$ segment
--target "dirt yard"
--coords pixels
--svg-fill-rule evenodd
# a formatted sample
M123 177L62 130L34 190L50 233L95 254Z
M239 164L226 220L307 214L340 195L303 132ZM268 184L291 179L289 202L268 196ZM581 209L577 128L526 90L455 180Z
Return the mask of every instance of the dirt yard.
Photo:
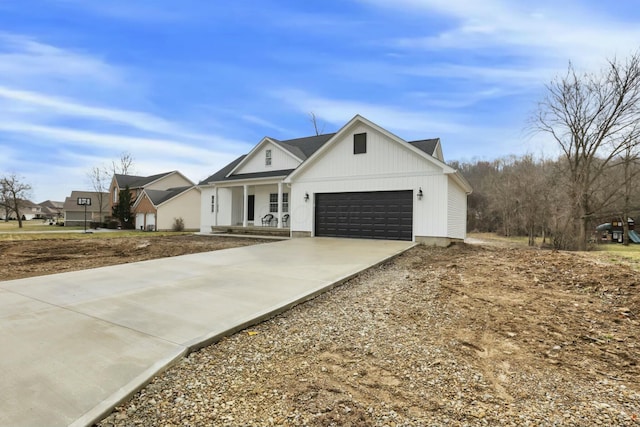
M199 236L198 235L154 236L146 234L139 237L77 239L15 240L0 240L0 280L8 280L112 265L221 249L263 243L271 240L243 238Z
M339 287L266 322L192 354L159 376L100 423L104 426L162 425L166 426L253 425L366 426L592 426L640 426L640 275L624 263L611 261L611 256L498 246L456 245L446 249L417 247L387 263L362 274ZM212 249L215 241L192 236L119 242L102 241L98 246L83 246L86 242L44 242L32 247L1 242L2 273L10 271L13 277L50 273L66 269L98 266L98 258L112 263ZM41 257L62 259L36 262L38 250Z

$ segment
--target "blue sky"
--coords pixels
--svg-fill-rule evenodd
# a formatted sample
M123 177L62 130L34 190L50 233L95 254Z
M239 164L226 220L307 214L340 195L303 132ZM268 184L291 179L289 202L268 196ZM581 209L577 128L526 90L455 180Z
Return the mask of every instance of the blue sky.
M399 0L246 1L90 0L0 0L0 173L16 173L33 186L33 201L62 200L74 189L91 189L86 173L94 166L107 165L125 150L135 157L135 172L143 176L178 169L196 183L253 146L264 136L286 139L314 134L308 114L313 111L326 132L334 132L358 113L407 140L441 137L446 160L491 159L510 154L554 155L554 147L542 136L529 133L526 122L544 94L544 84L565 71L570 60L579 70L598 70L612 56L625 57L640 47L640 11L632 1L606 2L599 1Z

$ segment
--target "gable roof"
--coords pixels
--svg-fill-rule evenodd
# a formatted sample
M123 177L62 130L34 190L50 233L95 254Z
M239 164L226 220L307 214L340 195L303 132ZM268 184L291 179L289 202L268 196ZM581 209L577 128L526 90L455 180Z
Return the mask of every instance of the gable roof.
M439 148L439 138L407 142L390 132L358 114L357 114L324 144L286 178L284 182L291 183L293 178L303 170L309 167L312 162L326 151L334 144L351 128L357 123L361 123L368 126L381 133L393 141L405 146L412 151L442 169L444 174L451 176L469 195L473 189L459 172L445 163L438 157L442 157ZM437 152L437 156L433 155Z
M287 177L286 182L291 182L292 178L306 168L317 158L324 152L330 148L337 141L351 128L357 123L361 123L366 125L381 133L390 139L404 145L409 149L424 158L432 162L437 166L442 168L444 173L451 173L456 171L440 160L425 151L431 148L432 143L424 142L433 140L426 140L414 141L414 144L408 143L394 134L379 126L358 114L355 116L346 124L326 143L312 154L309 158ZM433 151L438 144L435 144ZM439 139L434 140L439 141Z
M328 134L325 134L299 138L282 141L270 138L274 142L294 154L302 160L306 160L310 156L335 135L335 133Z
M274 138L266 137L247 154L239 157L212 175L199 182L199 185L206 185L210 183L216 182L233 180L263 178L289 175L295 169L278 170L240 174L233 174L233 171L237 169L245 159L261 145L266 141L271 142L279 146L301 161L305 160L321 147L335 135L335 133L330 133L281 141Z
M212 175L199 182L198 186L199 185L207 185L208 183L220 181L224 180L227 175L248 155L242 155L234 160Z
M325 134L313 136L281 141L277 139L269 137L264 137L232 170L228 172L227 177L231 177L234 173L237 170L243 165L244 161L252 157L253 153L259 151L261 147L268 143L272 143L280 147L288 154L300 162L303 162L329 140L335 134Z
M181 194L194 187L192 186L185 186L181 187L170 188L166 190L157 190L145 189L144 192L153 204L156 207L161 204Z
M38 204L40 205L40 206L53 209L62 209L64 202L58 201L47 200Z
M174 173L177 171L171 171L163 173L149 176L124 175L120 174L114 174L114 177L119 188L125 188L128 184L129 188L141 188L159 179Z
M428 139L412 141L408 141L408 143L426 153L433 156L437 146L441 140L438 138L434 138L432 139Z

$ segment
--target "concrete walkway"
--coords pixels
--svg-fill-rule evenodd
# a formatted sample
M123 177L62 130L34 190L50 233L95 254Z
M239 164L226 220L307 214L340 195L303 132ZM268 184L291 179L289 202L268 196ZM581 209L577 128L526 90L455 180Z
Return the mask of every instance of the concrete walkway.
M12 281L0 282L0 426L40 426L91 425L151 379L156 373L191 351L267 318L413 246L411 242L318 238L304 238L258 245Z

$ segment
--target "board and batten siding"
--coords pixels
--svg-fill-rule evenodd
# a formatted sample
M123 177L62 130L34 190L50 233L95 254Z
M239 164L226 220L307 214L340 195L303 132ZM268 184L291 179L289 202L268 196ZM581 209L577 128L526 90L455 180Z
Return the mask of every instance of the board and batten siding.
M206 233L211 232L214 225L233 225L232 219L233 211L233 188L218 187L217 192L217 223L216 220L216 213L211 211L211 196L216 195L216 188L212 186L201 187L200 206L200 231Z
M440 167L409 148L389 139L383 134L365 125L360 124L351 130L311 164L293 179L290 199L292 232L305 232L314 235L314 209L313 202L317 193L390 191L412 190L414 199L413 206L413 236L447 237L447 178ZM353 154L353 134L367 132L367 149L365 154ZM423 192L423 200L417 200L417 192L421 187ZM305 194L309 194L309 200L304 202Z
M365 125L358 125L339 140L334 142L329 150L314 160L312 164L299 175L295 177L295 182L309 182L317 180L339 180L345 177L364 177L405 176L419 174L442 174L442 169L422 158L409 147L404 147L394 141L390 141L385 135ZM353 134L366 133L367 137L366 153L360 154L353 154Z
M241 167L239 168L233 173L234 175L241 174L280 170L296 169L300 163L300 162L282 149L282 148L272 143L266 143L254 152L249 158L245 159ZM266 165L265 162L266 150L271 150L271 165Z
M211 196L215 196L215 188L212 186L200 186L201 193L200 202L200 232L204 233L208 233L212 231L211 227L215 225L214 221L215 221L214 215L215 215L211 208Z
M261 218L270 213L270 194L278 194L278 186L276 183L271 185L262 185L254 187L255 201L255 218L254 223L261 226ZM285 185L282 185L282 193L290 193L290 189ZM277 212L273 212L274 217L277 217ZM282 215L288 213L283 210Z
M448 195L447 199L448 215L447 221L448 233L448 237L459 239L466 239L466 227L467 197L466 193L458 184L454 182L452 178L448 178Z

